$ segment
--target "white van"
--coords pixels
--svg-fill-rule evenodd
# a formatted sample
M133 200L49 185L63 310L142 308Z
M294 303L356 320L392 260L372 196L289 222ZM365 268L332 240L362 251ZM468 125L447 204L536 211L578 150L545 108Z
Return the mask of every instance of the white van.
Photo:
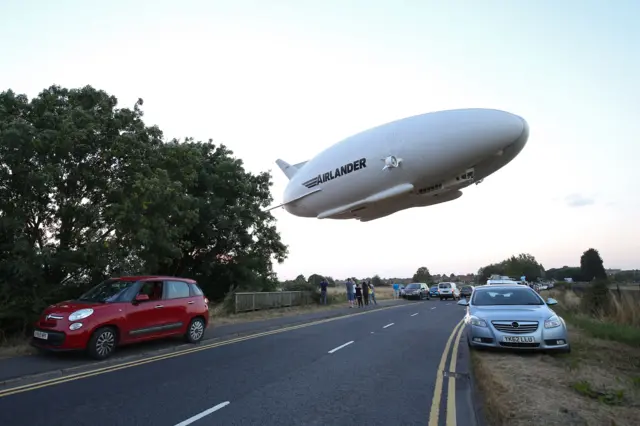
M450 282L443 282L438 284L438 291L440 300L451 299L456 300L460 300L460 291L456 283Z

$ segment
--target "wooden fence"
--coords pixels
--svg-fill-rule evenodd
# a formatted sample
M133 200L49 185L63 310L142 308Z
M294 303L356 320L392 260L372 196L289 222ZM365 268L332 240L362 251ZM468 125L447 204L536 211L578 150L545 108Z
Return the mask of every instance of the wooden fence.
M299 291L282 291L278 292L249 292L235 293L235 313L267 309L305 305L312 303L312 298L311 293Z

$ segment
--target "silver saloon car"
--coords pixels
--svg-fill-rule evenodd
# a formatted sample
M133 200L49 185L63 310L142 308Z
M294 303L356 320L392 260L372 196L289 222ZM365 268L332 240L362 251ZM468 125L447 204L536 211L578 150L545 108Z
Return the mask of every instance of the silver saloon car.
M569 353L570 349L566 324L549 306L557 304L555 300L550 298L546 301L535 291L527 286L513 285L502 285L498 286L481 286L475 288L470 300L461 299L457 305L467 306L467 314L464 319L467 326L467 340L470 347L513 348L531 350L555 351Z

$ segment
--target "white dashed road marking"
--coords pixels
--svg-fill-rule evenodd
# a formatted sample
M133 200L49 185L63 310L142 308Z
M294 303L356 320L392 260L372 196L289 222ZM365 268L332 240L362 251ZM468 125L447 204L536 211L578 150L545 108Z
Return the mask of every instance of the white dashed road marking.
M436 307L432 307L431 310L437 309L436 308Z
M387 328L391 326L395 324L393 323L391 323L386 325L382 328L384 329L385 328Z
M186 426L208 415L225 407L231 403L227 401L217 405L198 414L194 416L175 425L176 426Z
M418 315L418 313L415 313L410 316L412 317Z
M332 354L337 351L353 343L354 343L354 341L350 341L333 349L327 352L330 354Z

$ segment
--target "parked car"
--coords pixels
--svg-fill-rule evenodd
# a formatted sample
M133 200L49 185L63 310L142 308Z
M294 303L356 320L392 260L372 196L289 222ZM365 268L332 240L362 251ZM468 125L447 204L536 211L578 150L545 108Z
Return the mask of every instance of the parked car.
M534 290L527 286L509 285L479 287L474 290L470 300L462 299L457 304L468 308L465 321L468 328L467 337L468 345L473 348L480 347L513 348L532 350L552 350L562 352L570 352L570 344L566 324L550 307L558 303L554 299L550 298L546 301Z
M437 297L439 296L438 287L439 286L435 285L431 287L429 293L430 297Z
M471 296L474 289L474 287L470 285L465 285L467 286L463 286L460 290L460 293L461 297L467 297L467 298Z
M414 298L418 298L420 300L425 299L430 299L429 290L427 284L423 283L409 283L405 288L404 297L408 299Z
M199 342L203 337L209 319L208 300L194 280L182 278L154 276L133 276L108 279L94 287L76 299L52 305L45 309L40 318L35 324L32 341L32 345L42 349L54 351L86 350L88 355L96 359L108 358L118 346L177 335L184 335L187 342L194 343Z
M439 296L440 300L450 299L459 300L460 298L460 291L458 288L456 283L450 282L443 282L438 284Z

